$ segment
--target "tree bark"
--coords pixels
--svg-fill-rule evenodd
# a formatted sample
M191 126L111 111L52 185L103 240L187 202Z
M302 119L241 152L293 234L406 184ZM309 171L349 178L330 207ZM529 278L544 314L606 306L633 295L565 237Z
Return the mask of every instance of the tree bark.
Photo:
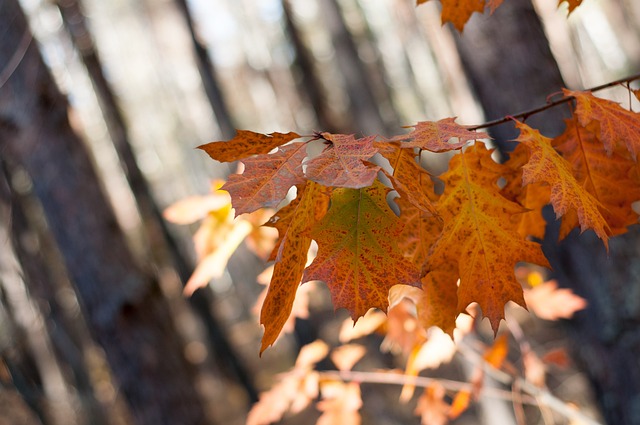
M78 51L86 68L101 105L106 125L117 152L122 167L137 204L154 261L160 264L171 264L176 270L183 285L187 282L194 267L181 250L178 243L169 230L163 218L147 181L137 163L124 119L117 104L117 100L103 72L101 61L86 24L85 17L78 0L57 0L58 6L74 45ZM258 396L252 379L236 353L221 325L211 310L215 300L214 292L209 288L201 288L189 298L189 303L204 325L211 350L216 356L224 373L236 380L245 388L251 401L257 401ZM224 137L231 138L235 133L232 121L206 50L197 39L187 4L182 0L175 0L187 22L196 54L196 60L205 89Z
M35 43L31 43L0 89L0 135L2 155L23 167L32 179L34 191L41 203L52 233L64 258L69 275L75 287L91 332L105 352L113 373L137 423L142 424L202 424L206 422L203 407L193 385L192 372L182 355L182 345L171 320L167 306L155 280L141 271L136 265L112 210L103 192L87 151L69 126L66 100L59 92L40 56ZM17 0L7 0L0 3L0 64L16 63L16 48L30 31Z
M601 241L590 231L580 235L575 231L561 243L557 243L559 222L551 215L543 248L552 266L554 275L562 286L570 288L589 302L588 307L566 322L569 336L573 340L574 355L590 378L605 419L610 424L631 425L640 423L640 328L640 262L640 231L636 225L626 234L612 239L610 253L606 252ZM475 16L467 25L458 41L460 54L488 119L492 119L544 104L546 96L558 91L564 84L547 42L539 19L529 0L511 0L505 3L491 16ZM565 113L556 107L527 121L550 138L564 130L563 118ZM505 142L517 135L513 129L500 126L489 129L503 149Z

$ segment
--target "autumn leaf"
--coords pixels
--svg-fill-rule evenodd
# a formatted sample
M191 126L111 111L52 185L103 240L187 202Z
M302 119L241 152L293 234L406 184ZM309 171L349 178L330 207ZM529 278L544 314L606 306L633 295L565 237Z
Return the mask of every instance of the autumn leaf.
M324 342L317 340L302 347L292 370L280 376L280 381L273 386L270 390L262 393L258 401L253 406L247 417L246 425L267 425L280 420L289 411L296 413L308 406L313 399L317 398L319 382L318 373L312 370L315 364L324 358L329 353L329 348Z
M566 131L552 142L554 146L571 165L573 174L580 185L604 206L602 213L613 235L624 233L627 227L638 222L638 215L632 208L632 204L640 199L640 184L631 177L637 164L617 148L608 155L603 145L598 141L593 133L586 128L579 126L575 120L567 120ZM561 237L577 225L578 217L574 214L571 220L563 220L561 231Z
M441 0L442 6L441 19L443 23L451 22L458 31L462 32L465 25L474 12L483 13L485 6L485 0Z
M407 200L417 208L432 215L436 215L436 210L433 202L436 198L431 179L427 171L420 167L416 160L416 156L412 150L406 149L402 149L399 142L391 143L376 143L375 145L379 150L381 155L389 161L392 171L385 173L392 182L395 190L399 193L401 197Z
M336 381L323 383L321 387L322 400L317 403L317 409L324 413L318 418L316 425L342 425L344 424L357 425L361 424L361 417L358 411L362 405L360 387L357 382L352 382L346 383Z
M299 187L298 197L280 211L267 224L277 228L279 232L279 242L276 248L274 271L264 303L261 311L260 322L265 328L260 351L261 353L269 346L274 343L290 315L298 287L300 283L307 260L307 254L311 241L309 234L310 225L320 219L328 207L328 200L321 185L308 181L304 186Z
M509 351L508 341L507 334L502 334L497 338L496 338L492 346L487 349L483 355L483 359L490 365L496 369L500 369L503 365Z
M245 166L243 174L231 174L227 182L222 188L230 193L236 216L254 211L260 208L276 207L285 197L291 186L305 182L302 167L302 161L306 155L305 143L293 143L278 148L277 152L267 155L263 155L247 158L242 160Z
M434 246L428 262L430 272L425 279L433 279L432 290L446 291L445 300L452 298L452 292L458 278L460 282L457 292L457 313L464 312L470 303L477 302L485 316L489 318L493 331L497 332L500 320L504 318L504 305L510 300L525 306L521 286L515 278L514 265L523 261L545 266L549 265L538 244L526 240L517 233L517 226L509 217L524 212L523 207L505 198L499 193L498 178L507 170L505 166L495 163L491 158L491 152L479 143L452 158L448 170L441 177L445 185L445 190L438 204L438 210L445 224L439 239ZM448 320L449 328L455 317Z
M468 409L471 399L471 391L467 389L463 389L458 392L454 398L452 402L451 407L448 413L448 418L451 420L457 419L458 417Z
M536 130L523 123L516 122L516 126L521 132L516 141L524 144L529 148L530 154L529 162L523 168L523 184L528 184L536 182L544 182L550 185L551 191L550 201L558 218L572 210L576 211L582 232L590 227L602 239L604 244L608 247L608 238L609 228L600 210L602 206L575 178L572 173L571 165L557 153L551 144L551 139L544 137Z
M529 151L525 145L518 144L514 150L509 153L509 159L503 164L512 170L503 176L507 182L501 193L508 199L518 203L526 209L523 213L511 217L517 222L518 232L522 237L532 236L540 240L544 238L547 223L542 214L542 210L544 206L550 203L550 190L549 185L541 182L531 183L527 185L523 185L522 173L522 168L529 160Z
M422 395L419 399L414 413L421 416L421 425L446 425L449 421L448 416L450 407L444 399L446 392L441 383L435 381L427 387Z
M305 272L303 281L323 280L329 287L335 308L346 308L354 320L364 315L370 308L387 309L389 289L396 284L419 285L419 272L396 245L395 240L401 230L401 223L388 206L386 196L389 190L376 180L371 187L359 189L336 188L331 197L331 206L324 218L312 228L310 235L319 245L317 257Z
M632 112L621 107L618 103L608 100L595 97L591 92L572 91L563 89L565 96L571 96L575 97L577 104L575 113L583 127L587 127L592 121L596 121L599 125L598 133L599 138L605 146L607 153L611 154L615 149L618 144L625 146L635 160L640 149L640 113Z
M583 298L573 293L571 289L557 287L557 283L553 280L542 283L532 288L525 290L525 299L528 306L535 315L542 319L549 320L557 320L561 318L567 319L572 317L578 311L585 309L587 306L587 301Z
M276 132L267 135L245 130L237 130L236 136L232 139L228 141L211 142L197 147L206 152L211 158L220 162L229 162L243 159L253 155L266 154L278 146L284 145L292 140L300 137L297 133L291 132L285 134Z
M359 139L355 139L353 135L322 133L321 138L325 140L326 147L321 154L305 162L306 168L306 178L326 186L354 188L363 188L372 184L380 167L365 162L374 156L378 152L373 143L376 136L370 136Z
M575 8L579 6L582 2L582 0L560 0L558 2L558 6L560 6L563 2L567 1L565 2L569 5L568 6L569 13L573 12Z
M340 371L350 371L356 363L366 354L367 350L366 346L355 344L346 344L348 345L343 345L333 350L330 357L332 361Z
M433 122L419 122L414 126L414 130L405 135L397 136L391 139L397 141L404 141L400 146L406 148L417 148L427 150L433 152L444 152L459 149L466 145L470 141L480 139L491 138L487 133L481 132L469 131L465 127L455 123L455 118L448 118ZM452 139L458 139L452 143Z

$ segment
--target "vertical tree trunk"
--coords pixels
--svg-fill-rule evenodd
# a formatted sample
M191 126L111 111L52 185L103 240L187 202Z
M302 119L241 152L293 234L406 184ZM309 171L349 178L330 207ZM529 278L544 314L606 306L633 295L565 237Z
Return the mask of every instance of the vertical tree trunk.
M510 0L497 9L494 14L474 15L461 34L456 39L462 62L488 120L500 118L508 114L514 114L545 103L548 95L559 92L564 85L561 74L549 47L542 25L530 0ZM563 119L569 116L566 109L556 108L531 117L526 122L549 137L559 135L564 128ZM512 124L492 127L489 131L503 151L508 141L517 137L517 132Z
M600 240L591 231L579 236L577 230L561 243L557 244L558 222L551 216L543 248L553 267L553 272L562 286L571 288L578 294L588 300L588 308L576 314L567 327L577 358L593 383L600 406L608 423L618 425L640 424L640 335L640 303L639 230L635 226L629 233L612 239L610 254L606 253ZM468 24L459 40L460 53L488 119L496 118L525 109L543 104L546 96L559 90L563 82L543 32L542 25L529 0L511 0L505 3L491 16L477 16ZM563 129L563 113L557 107L530 118L530 123L548 136L558 135ZM514 130L492 127L491 134L501 142L514 138Z
M326 17L325 22L332 36L332 42L340 72L345 79L345 87L350 103L350 108L354 121L349 131L360 134L376 134L387 135L392 129L386 125L378 108L372 84L363 63L359 58L357 48L344 20L337 0L319 0L320 6L324 11Z
M85 148L70 127L67 117L67 103L56 87L34 43L30 43L20 61L0 89L0 135L2 153L25 169L32 179L34 191L41 203L49 225L65 261L71 279L74 284L91 332L104 350L115 377L137 424L205 424L204 410L193 384L192 373L182 354L182 344L176 332L156 281L142 272L135 264L109 204L101 189L97 176ZM0 45L0 64L10 64L16 56L16 47L30 30L17 0L6 0L0 3L0 26L2 33Z
M187 282L193 268L186 256L179 248L178 243L170 232L166 225L146 179L137 163L128 134L126 124L117 105L116 98L104 74L101 62L88 29L82 9L77 0L57 0L64 22L88 72L101 105L107 127L117 152L128 182L134 195L152 252L153 259L160 264L173 264L183 284ZM239 359L220 324L215 317L211 310L214 300L214 294L208 287L195 292L189 300L190 304L206 328L212 352L216 354L224 372L238 381L246 390L251 401L257 401L257 392L252 380ZM186 3L182 0L176 0L187 22L196 53L196 61L208 96L224 137L231 138L235 133L232 122L206 51L197 39Z
M207 97L212 108L222 135L226 140L231 138L236 134L233 118L227 107L224 96L217 79L214 64L211 60L206 48L200 41L195 29L193 20L186 0L176 0L177 5L186 22L191 38L193 44L196 62L204 87Z

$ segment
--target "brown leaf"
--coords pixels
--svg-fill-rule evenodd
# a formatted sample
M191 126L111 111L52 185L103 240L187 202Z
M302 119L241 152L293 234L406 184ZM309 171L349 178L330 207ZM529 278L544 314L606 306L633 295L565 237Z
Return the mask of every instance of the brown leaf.
M502 334L496 338L493 344L483 355L484 360L493 367L497 369L501 368L505 360L509 350L507 334Z
M491 138L487 133L481 132L469 131L463 126L455 123L455 118L448 118L433 122L419 122L414 126L414 130L406 135L396 136L391 140L404 141L400 146L404 148L417 148L427 150L433 152L443 152L460 149L470 141ZM443 21L445 16L446 0L443 3ZM480 3L484 0L472 0ZM454 138L457 141L451 142Z
M471 391L467 390L460 390L456 395L453 400L451 407L448 414L448 419L453 420L457 418L463 413L467 410L471 400Z
M322 137L326 142L327 146L321 154L305 162L306 168L306 178L326 186L358 189L372 185L380 167L365 162L374 156L378 152L373 143L376 136L370 136L356 140L353 135L322 133Z
M204 151L213 159L222 162L228 162L240 160L256 154L267 154L273 149L279 146L284 145L292 140L300 137L298 134L291 132L285 134L276 132L267 135L244 130L237 130L237 134L233 139L226 141L213 142L197 147Z

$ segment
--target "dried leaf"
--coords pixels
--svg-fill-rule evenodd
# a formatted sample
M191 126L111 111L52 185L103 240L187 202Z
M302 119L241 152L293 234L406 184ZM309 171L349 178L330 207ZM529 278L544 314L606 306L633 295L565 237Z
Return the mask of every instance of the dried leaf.
M212 142L198 147L198 149L204 150L212 159L222 162L229 162L243 159L253 155L262 154L266 154L275 148L283 145L301 136L292 132L284 134L275 132L267 135L244 130L237 130L236 136L232 139L228 141Z
M529 148L531 154L529 161L523 168L523 184L528 184L536 182L545 182L551 186L551 201L557 218L573 210L577 213L579 222L583 231L590 227L602 239L604 244L608 247L608 239L609 227L599 209L604 207L576 180L572 173L571 165L557 153L551 145L551 139L544 137L536 130L520 122L516 122L516 126L521 132L516 141L523 143Z
M448 416L449 420L454 420L467 410L471 400L471 391L467 390L460 390L454 398L449 411Z
M640 114L622 108L618 103L608 100L595 97L591 92L572 91L563 89L565 96L572 96L576 98L577 106L575 111L580 123L583 127L587 127L593 120L599 123L599 139L604 143L607 153L611 154L615 149L618 144L625 146L635 160L640 149Z
M322 385L321 390L323 399L317 403L317 408L323 412L317 422L317 425L341 425L348 424L359 425L361 422L361 417L358 411L362 405L359 383L351 382L346 384L341 382L333 382L331 383Z
M356 140L353 135L322 133L321 135L327 145L322 153L306 162L306 178L326 186L350 188L358 189L372 185L380 167L365 162L374 156L378 152L373 143L375 136L370 136Z
M362 316L371 308L377 308L383 311L387 310L389 289L396 284L419 285L419 271L407 260L394 242L401 229L401 223L388 206L386 200L388 189L376 180L373 186L361 189L335 189L331 197L331 207L323 219L312 228L310 236L318 242L318 254L314 261L305 271L303 281L322 280L329 286L334 307L347 309L354 320Z
M230 193L237 216L241 214L255 211L260 208L267 208L276 207L285 197L291 186L305 182L302 167L302 161L306 155L305 143L294 143L278 148L276 153L242 159L246 170L241 174L231 174L227 182L222 188Z
M540 318L547 320L557 320L561 318L567 319L572 317L576 312L587 308L587 301L583 298L573 293L571 289L562 288L558 289L556 280L551 280L525 291L525 299L530 310Z
M433 152L443 152L460 149L470 141L491 138L487 133L481 132L469 131L465 127L455 123L455 118L447 118L434 122L419 122L414 126L414 130L406 135L396 136L391 140L405 141L399 146L405 148L417 148L427 150ZM445 11L446 7L443 1L443 22L445 19ZM483 0L471 0L481 4ZM452 139L458 140L452 143Z
M516 224L509 218L524 211L521 206L503 197L497 184L498 179L505 171L506 167L496 163L491 158L491 152L478 143L452 158L448 171L441 176L446 188L438 204L438 210L445 224L440 237L433 247L428 262L430 272L426 275L425 292L442 293L441 299L448 304L437 306L451 317L442 320L448 333L452 331L455 321L455 315L451 316L452 309L448 303L454 296L456 281L461 279L457 291L457 313L464 312L470 303L477 302L485 316L489 318L493 331L497 332L500 320L504 318L504 306L510 300L524 306L523 290L513 274L516 263L524 261L544 266L549 265L538 244L526 240L518 234Z
M340 371L350 371L356 363L364 356L367 350L364 346L356 344L346 344L348 345L343 345L333 350L330 357L332 361Z
M507 334L502 334L496 338L492 346L488 349L487 349L483 355L484 360L493 367L497 369L501 368L505 360L509 350Z

